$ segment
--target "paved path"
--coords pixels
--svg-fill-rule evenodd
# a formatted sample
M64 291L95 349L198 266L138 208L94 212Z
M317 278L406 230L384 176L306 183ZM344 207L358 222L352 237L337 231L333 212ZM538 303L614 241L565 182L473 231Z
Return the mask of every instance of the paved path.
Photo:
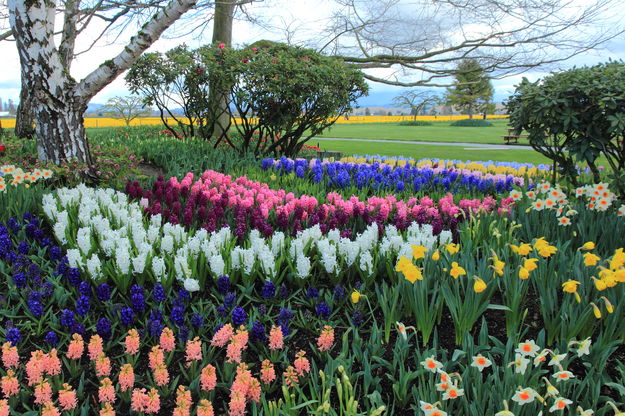
M446 146L462 147L466 150L513 150L511 149L520 150L533 150L531 146L513 145L504 145L486 144L472 143L450 142L436 142L414 141L393 140L379 139L363 139L343 138L313 137L310 141L324 141L328 140L362 142L371 142L392 143L412 145L423 145Z

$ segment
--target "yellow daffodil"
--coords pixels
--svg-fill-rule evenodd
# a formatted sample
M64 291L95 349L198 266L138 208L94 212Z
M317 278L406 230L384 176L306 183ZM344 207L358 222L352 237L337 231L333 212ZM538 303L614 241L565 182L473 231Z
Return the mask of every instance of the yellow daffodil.
M466 270L460 266L459 266L457 262L452 262L452 267L450 271L450 275L455 278L457 278L462 275L464 275L466 274Z
M601 279L597 279L596 277L592 276L591 278L593 279L595 286L595 287L598 291L602 291L606 289L607 289L607 284Z
M623 248L618 248L620 249L616 250L610 262L610 269L615 270L622 268L625 264L625 253Z
M511 244L510 245L511 248L513 253L523 256L526 256L533 250L530 244L526 243L523 243L518 246Z
M492 251L493 257L490 258L493 260L493 265L489 266L492 267L495 271L499 276L503 276L503 270L505 266L505 262L501 261L498 257L494 251Z
M583 255L584 259L584 264L589 267L591 266L595 266L598 262L600 259L600 257L592 253L586 253Z
M351 300L353 304L357 304L359 302L361 295L357 290L354 290L351 294Z
M607 312L611 314L612 313L614 312L614 308L611 302L604 296L600 298L604 301L606 308Z
M416 280L422 280L423 278L422 274L421 269L411 264L409 267L402 271L403 274L406 280L407 280L411 283L415 283Z
M568 280L568 281L562 284L563 290L565 292L574 294L577 302L580 303L581 301L580 295L577 291L577 286L582 283L578 281L572 280Z
M524 260L523 268L527 269L530 272L534 270L538 267L536 263L537 263L539 259L537 258L529 258Z
M448 252L448 253L453 255L454 254L458 252L460 248L459 244L450 243L446 245L445 248Z
M530 274L529 273L528 269L522 267L519 269L518 276L521 280L525 280L528 279Z
M591 241L589 241L585 243L580 247L580 250L594 250L595 248L595 243Z
M607 404L612 408L614 412L614 416L625 416L625 412L621 412L617 407L612 401L608 401Z
M551 245L547 245L537 250L540 256L548 258L549 257L557 252L557 248Z
M614 279L617 282L621 283L625 283L625 269L621 269L617 270L613 273Z
M487 287L487 284L480 278L476 276L474 276L475 281L474 284L473 288L475 293L480 293L484 291Z
M438 261L440 258L440 254L439 250L436 250L432 255L432 257L431 257L433 261Z
M597 319L601 319L602 315L600 310L598 306L595 303L591 302L590 305L592 306L594 315Z
M533 245L534 249L539 250L549 245L549 244L544 237L541 237L535 240Z
M577 286L581 284L579 281L573 280L568 280L562 284L563 290L564 292L571 293L575 293L577 290Z
M398 272L402 272L406 269L412 265L412 263L407 257L403 256L401 256L396 266L395 270Z
M412 245L411 247L413 251L412 252L414 258L416 259L420 259L425 257L425 252L429 251L428 250L427 248L421 245Z

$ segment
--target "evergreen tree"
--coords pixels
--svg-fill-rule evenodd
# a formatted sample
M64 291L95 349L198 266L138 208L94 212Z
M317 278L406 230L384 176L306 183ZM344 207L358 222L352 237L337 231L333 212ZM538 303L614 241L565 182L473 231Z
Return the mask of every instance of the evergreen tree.
M493 95L493 88L488 76L478 61L472 57L461 61L456 68L454 85L447 90L447 103L457 108L462 112L468 113L470 118L473 118L473 114L486 111Z

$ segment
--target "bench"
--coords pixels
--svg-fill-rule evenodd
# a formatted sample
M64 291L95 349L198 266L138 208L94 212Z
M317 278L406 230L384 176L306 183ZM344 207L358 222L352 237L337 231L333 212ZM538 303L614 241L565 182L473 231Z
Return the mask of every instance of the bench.
M525 138L528 136L525 134L514 135L514 129L508 129L508 131L507 135L504 135L503 138L506 145L511 144L517 144L520 137L521 138Z

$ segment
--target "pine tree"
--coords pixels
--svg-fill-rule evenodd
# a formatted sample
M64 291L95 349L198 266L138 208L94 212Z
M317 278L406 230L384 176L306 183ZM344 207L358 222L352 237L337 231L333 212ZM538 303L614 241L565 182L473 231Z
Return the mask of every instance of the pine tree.
M493 88L489 77L476 59L472 58L468 58L461 61L456 68L454 85L447 90L447 102L462 111L468 113L470 118L473 118L473 114L486 111L488 105L492 99L493 93Z

